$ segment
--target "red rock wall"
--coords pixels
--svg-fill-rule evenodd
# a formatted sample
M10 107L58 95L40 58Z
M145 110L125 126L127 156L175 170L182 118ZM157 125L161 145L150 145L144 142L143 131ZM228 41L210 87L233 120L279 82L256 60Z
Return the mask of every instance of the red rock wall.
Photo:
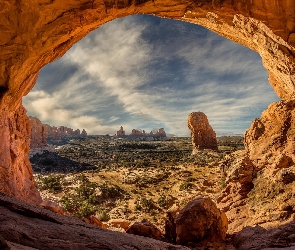
M47 136L47 131L45 127L38 118L34 117L29 117L31 125L31 137L30 148L32 149L37 148L41 148L45 146L47 146L46 138Z
M35 187L35 183L33 179L31 166L28 157L30 146L30 132L31 128L29 119L26 114L26 110L21 106L14 112L10 111L5 111L0 113L0 191L21 200L34 204L41 202L41 198Z

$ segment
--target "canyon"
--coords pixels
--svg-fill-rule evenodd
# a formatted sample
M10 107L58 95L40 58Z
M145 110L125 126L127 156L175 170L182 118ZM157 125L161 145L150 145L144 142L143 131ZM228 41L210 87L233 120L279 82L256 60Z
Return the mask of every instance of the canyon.
M290 228L294 228L294 161L294 118L295 76L295 2L287 0L276 0L268 1L258 0L245 2L244 0L190 0L181 1L153 0L115 1L109 0L57 1L32 0L26 3L14 0L1 2L0 73L0 191L14 198L1 198L3 215L11 211L27 211L29 215L37 217L36 222L41 218L48 222L48 229L53 227L50 223L63 224L62 218L51 215L45 216L43 212L31 206L40 204L41 197L36 188L28 157L31 126L26 111L22 105L22 97L32 89L42 67L60 57L75 43L104 23L120 17L136 14L149 14L189 22L203 26L225 37L252 49L261 55L263 64L269 75L269 82L281 100L270 105L260 118L255 120L245 134L245 152L230 156L224 160L222 167L225 177L226 186L217 201L218 207L226 213L229 221L229 232L238 232L239 238L234 239L239 249L262 249L248 245L259 244L259 237L264 237L264 247L288 247L294 240ZM132 249L128 244L132 244L138 249L187 249L181 247L162 245L154 241L140 244L133 236L120 236L122 249ZM281 234L287 234L289 241L283 243L279 240ZM277 240L267 245L267 233ZM257 235L256 241L247 242L247 235L253 237ZM21 201L32 205L23 205L26 209L17 208ZM115 246L109 240L106 244L112 245L114 249L120 249L119 244ZM69 227L74 228L81 227L73 222ZM6 233L3 222L1 234ZM16 219L20 212L11 216ZM6 212L4 205L10 208ZM34 227L26 225L24 229ZM246 226L257 226L252 229ZM105 231L105 235L112 234Z

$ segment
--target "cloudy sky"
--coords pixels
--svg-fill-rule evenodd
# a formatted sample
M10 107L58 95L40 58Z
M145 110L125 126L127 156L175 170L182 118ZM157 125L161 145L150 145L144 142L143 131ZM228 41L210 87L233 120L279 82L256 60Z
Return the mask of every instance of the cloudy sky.
M262 65L260 56L247 48L225 39L197 25L149 16L138 15L117 19L98 28L72 47L62 58L44 67L34 88L23 100L29 115L37 117L44 123L59 126L63 125L74 128L86 129L89 134L114 134L122 124L127 133L131 133L132 128L143 129L147 131L157 128L164 127L167 133L182 136L188 136L187 117L190 112L201 111L207 115L210 123L218 135L225 134L242 134L250 125L253 119L260 116L261 112L272 102L279 100L267 80L267 73Z

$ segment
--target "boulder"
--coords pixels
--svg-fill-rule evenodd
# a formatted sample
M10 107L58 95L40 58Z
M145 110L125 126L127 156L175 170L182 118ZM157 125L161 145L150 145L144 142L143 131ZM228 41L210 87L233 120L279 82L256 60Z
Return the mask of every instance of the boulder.
M126 233L130 234L139 235L155 239L160 240L164 239L163 238L163 235L161 231L154 225L149 221L145 219L144 219L140 222L135 222L129 226L127 230L126 229Z
M65 210L56 203L48 199L43 199L43 201L38 205L41 207L49 210L58 214L64 215L65 214L66 214Z
M169 208L166 212L165 227L165 238L167 241L175 244L176 242L176 227L175 220L180 211L180 207L175 204L173 206Z
M207 149L218 150L217 140L216 137L216 133L215 133L210 125L206 115L204 113L200 112L193 112L189 114L188 119L188 127L191 131L192 143L194 147L194 152L195 152L199 150Z
M89 224L102 228L106 228L107 230L108 226L108 225L104 223L94 216L92 215L87 218L85 218L82 220L88 224Z
M108 225L111 227L121 228L125 230L126 231L130 225L131 223L130 221L123 219L112 219L108 221Z
M175 221L176 227L176 242L181 245L203 244L210 246L215 245L225 240L228 226L228 223L226 215L218 209L213 201L208 198L198 198L191 201L181 210L177 216Z

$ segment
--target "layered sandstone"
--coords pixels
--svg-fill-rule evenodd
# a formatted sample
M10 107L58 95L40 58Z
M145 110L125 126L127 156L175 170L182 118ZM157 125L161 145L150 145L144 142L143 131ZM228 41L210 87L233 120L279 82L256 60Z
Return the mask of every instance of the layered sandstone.
M57 127L46 124L43 124L38 118L34 117L29 117L31 126L31 140L30 145L31 149L40 148L47 146L47 139L56 141L61 140L66 137L86 137L87 133L85 129L83 129L81 133L79 129L74 130L74 129L63 126Z
M30 132L31 128L29 119L24 108L20 107L16 112L0 112L0 192L5 193L16 198L33 204L37 204L41 202L41 198L36 188L32 173L32 169L28 158L28 154L30 149Z
M31 117L28 118L30 119L31 129L31 140L30 145L31 149L37 148L41 148L47 146L47 142L46 140L47 136L47 132L45 127L38 118L29 116Z
M210 125L206 115L202 112L193 112L189 114L188 119L188 127L191 131L192 143L194 147L194 151L206 149L218 150L217 140L216 137L216 133L215 133Z
M245 143L246 149L249 154L250 158L258 168L263 168L267 166L276 165L280 168L294 166L295 158L295 103L294 99L289 101L283 101L272 103L262 114L261 118L255 119L250 127L245 134Z

